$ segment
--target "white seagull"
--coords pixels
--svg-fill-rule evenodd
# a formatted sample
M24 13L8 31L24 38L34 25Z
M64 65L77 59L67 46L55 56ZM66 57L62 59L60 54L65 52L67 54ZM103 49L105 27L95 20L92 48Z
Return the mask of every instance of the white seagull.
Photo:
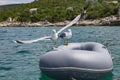
M52 32L53 32L50 38L52 40L54 47L56 47L58 36L58 35L55 29L53 29Z
M71 29L68 29L68 32L64 32L59 35L59 37L65 40L68 40L63 42L65 43L63 44L68 45L69 40L72 36L72 32Z
M24 40L26 41L22 40L14 40L15 43L24 44L28 44L40 41L45 40L52 40L54 45L55 45L58 38L58 36L62 31L76 23L82 18L83 18L84 15L82 14L86 12L86 10L80 14L75 18L67 25L62 28L58 31L54 30L51 32L53 32L52 35L43 37L37 39L29 40Z

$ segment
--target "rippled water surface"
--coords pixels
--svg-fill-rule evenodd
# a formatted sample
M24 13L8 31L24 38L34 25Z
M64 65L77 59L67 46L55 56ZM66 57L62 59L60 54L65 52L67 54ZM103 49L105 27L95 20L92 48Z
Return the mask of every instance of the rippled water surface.
M42 74L39 68L39 60L41 56L42 55L43 55L48 51L51 49L52 45L51 41L41 41L36 43L30 44L26 44L20 45L22 44L17 44L13 43L13 40L17 39L30 40L28 39L38 38L47 35L51 34L51 30L54 28L59 31L60 27L32 27L28 28L22 27L11 27L7 28L7 27L5 28L0 28L0 80L54 80L52 79L51 79ZM73 38L72 36L71 42L82 42L93 41L101 43L107 45L109 50L111 51L112 57L114 57L114 68L112 72L113 73L107 74L109 75L105 77L101 80L120 80L120 27L71 27L73 34ZM59 39L58 41L58 45L63 44L63 40Z

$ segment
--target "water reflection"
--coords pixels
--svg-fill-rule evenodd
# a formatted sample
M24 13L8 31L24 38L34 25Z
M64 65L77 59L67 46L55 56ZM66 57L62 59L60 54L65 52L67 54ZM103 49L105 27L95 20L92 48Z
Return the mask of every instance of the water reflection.
M111 72L106 75L104 75L106 76L101 79L99 80L113 80L113 73Z
M97 80L113 80L113 74L114 73L110 72L108 74L103 77L103 78ZM55 80L51 78L50 78L43 73L41 73L40 76L39 80Z
M39 80L55 80L51 78L50 78L43 73L41 73L40 76Z

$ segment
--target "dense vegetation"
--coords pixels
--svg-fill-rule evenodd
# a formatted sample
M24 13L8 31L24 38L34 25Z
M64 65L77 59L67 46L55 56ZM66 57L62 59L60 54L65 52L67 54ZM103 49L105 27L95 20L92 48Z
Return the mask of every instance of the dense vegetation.
M46 20L51 22L60 21L71 20L77 15L82 12L84 7L89 3L90 5L87 12L87 19L93 19L97 18L104 17L112 15L117 15L118 13L118 11L119 3L115 4L113 3L107 3L113 0L36 0L36 1L29 3L25 4L13 5L1 6L0 9L0 22L3 21L5 21L10 17L18 21L23 22L31 22L29 21L33 22L44 21ZM37 12L35 13L30 13L30 9L32 8L37 8ZM119 0L117 1L119 2Z

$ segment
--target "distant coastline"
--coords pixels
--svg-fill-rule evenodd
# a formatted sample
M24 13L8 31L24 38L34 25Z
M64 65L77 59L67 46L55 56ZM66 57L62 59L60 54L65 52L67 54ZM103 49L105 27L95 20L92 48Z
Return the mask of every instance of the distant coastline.
M68 25L67 24L71 21L58 22L52 23L44 21L40 21L35 23L27 22L23 22L11 21L13 22L9 21L3 21L5 22L0 22L0 27L40 27L55 26L59 26L57 27L62 26ZM119 17L112 15L111 16L103 18L96 19L92 20L82 20L76 23L75 25L78 26L91 26L89 25L94 26L120 26L120 21Z

